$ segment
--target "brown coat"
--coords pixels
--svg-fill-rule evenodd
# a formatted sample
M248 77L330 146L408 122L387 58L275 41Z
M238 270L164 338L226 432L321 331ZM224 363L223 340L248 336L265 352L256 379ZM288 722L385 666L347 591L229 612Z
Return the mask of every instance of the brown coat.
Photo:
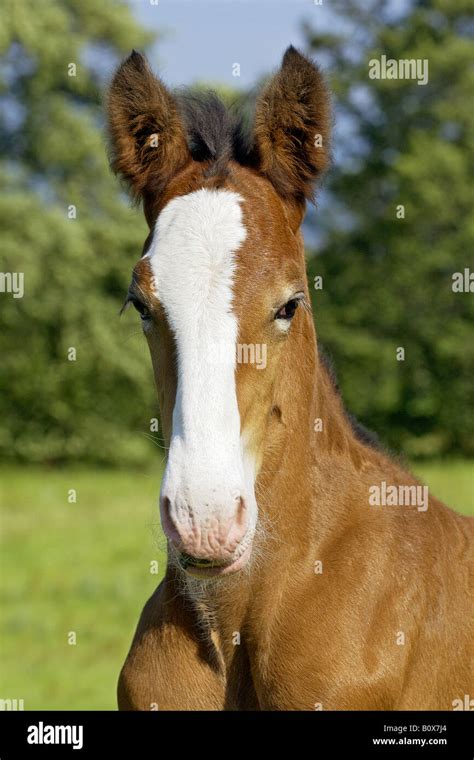
M452 709L456 701L472 693L473 521L455 513L431 496L428 504L371 504L372 489L417 486L417 481L392 458L362 441L345 414L340 397L319 355L309 300L300 224L311 185L328 166L329 101L322 77L312 63L291 49L257 103L254 146L242 161L235 160L227 142L219 155L192 156L174 100L137 53L121 66L110 89L109 114L113 166L128 182L133 193L142 198L150 229L166 202L201 187L225 187L241 195L247 238L238 253L234 300L240 342L268 345L268 366L263 374L239 364L236 375L241 430L259 468L255 486L259 510L259 525L248 567L231 576L202 583L169 566L164 580L145 606L118 685L120 709L236 709L304 710L325 709ZM176 386L174 338L154 296L148 261L142 258L134 269L134 284L155 322L148 336L166 440L170 438ZM289 283L302 283L307 308L299 307L287 337L277 336L266 317L271 304ZM159 150L152 148L148 138L157 133Z

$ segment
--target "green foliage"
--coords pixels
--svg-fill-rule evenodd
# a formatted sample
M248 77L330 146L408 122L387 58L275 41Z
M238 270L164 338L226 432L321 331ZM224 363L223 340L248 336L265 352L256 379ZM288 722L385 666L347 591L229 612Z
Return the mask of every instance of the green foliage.
M320 35L307 27L309 48L331 70L338 112L335 166L328 181L329 194L315 221L323 236L319 254L310 260L310 275L324 276L324 290L315 292L315 317L319 336L332 352L348 407L389 444L415 457L473 452L474 418L469 414L474 358L472 341L473 295L451 292L451 274L472 265L474 225L469 206L473 172L472 51L472 21L467 3L415 2L401 16L384 0L363 4L346 0L339 2L345 33ZM128 5L110 0L44 0L33 7L25 0L4 1L0 32L0 231L3 239L0 272L24 272L24 298L0 292L1 420L0 453L3 458L37 462L90 461L107 464L142 463L155 456L147 437L150 419L157 413L150 365L137 318L131 312L117 319L132 267L140 254L147 229L139 211L130 209L108 167L104 137L103 92L116 63L134 47L144 49L153 37L138 26ZM368 61L381 57L429 59L429 83L423 87L410 80L368 79ZM242 98L217 87L227 102ZM405 348L405 362L395 360L398 346ZM396 219L396 207L405 206L405 219ZM68 348L76 348L76 361L68 361ZM71 205L76 207L76 219L67 218ZM71 63L76 65L76 76L69 76Z
M333 354L346 403L368 426L378 431L387 443L413 456L429 456L455 452L474 453L474 418L472 414L472 378L474 374L474 345L472 338L474 295L452 292L452 274L470 267L473 272L474 224L471 210L474 154L474 112L469 94L474 86L472 59L474 54L472 9L465 3L449 3L444 0L416 1L400 12L395 4L380 0L365 4L346 0L335 5L345 17L344 35L321 35L307 27L308 44L314 56L325 61L334 78L332 84L337 100L336 164L328 180L329 209L320 211L316 222L324 227L324 243L310 265L311 275L323 275L324 289L315 293L315 320L320 338ZM385 55L389 59L428 59L430 80L423 86L410 79L368 79L369 61ZM405 348L405 361L396 361L396 347ZM405 218L397 218L397 206L404 205Z
M140 462L152 452L143 432L149 431L149 419L156 413L152 377L138 321L129 313L118 319L133 264L139 257L147 231L139 211L131 211L108 167L103 131L103 94L105 82L116 63L134 47L145 46L152 38L136 25L129 9L123 3L76 0L43 0L33 8L26 0L11 0L4 9L5 24L0 35L1 77L0 97L6 102L0 125L0 172L3 180L0 198L0 226L3 238L1 271L24 273L24 298L14 299L11 294L1 293L1 370L2 374L0 451L3 457L33 461L89 460L105 463ZM76 361L68 361L70 346L76 350ZM69 76L71 62L76 65L76 76ZM71 218L70 206L75 206L76 218Z

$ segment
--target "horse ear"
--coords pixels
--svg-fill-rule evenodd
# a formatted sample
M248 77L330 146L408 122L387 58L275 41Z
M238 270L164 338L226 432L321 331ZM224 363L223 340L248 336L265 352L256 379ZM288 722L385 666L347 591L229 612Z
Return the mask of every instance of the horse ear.
M280 70L271 78L257 101L254 132L260 171L266 175L282 198L295 201L304 205L304 200L313 198L315 183L322 177L330 162L329 146L331 115L330 97L321 71L308 59L291 46L285 52Z
M153 74L145 57L134 51L117 70L110 86L107 105L108 129L111 147L111 168L125 179L134 197L144 199L148 196L159 194L173 175L190 160L185 133L174 98L161 81Z

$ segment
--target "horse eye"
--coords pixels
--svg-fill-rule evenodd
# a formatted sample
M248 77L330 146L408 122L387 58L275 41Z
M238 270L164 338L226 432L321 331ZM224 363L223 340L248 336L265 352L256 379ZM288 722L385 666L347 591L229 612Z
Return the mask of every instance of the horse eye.
M288 301L284 306L279 309L275 316L275 319L291 320L295 313L299 303L299 299L293 298Z
M134 307L140 315L140 316L142 320L146 320L151 318L151 314L147 308L142 302L137 299L132 299L132 303Z

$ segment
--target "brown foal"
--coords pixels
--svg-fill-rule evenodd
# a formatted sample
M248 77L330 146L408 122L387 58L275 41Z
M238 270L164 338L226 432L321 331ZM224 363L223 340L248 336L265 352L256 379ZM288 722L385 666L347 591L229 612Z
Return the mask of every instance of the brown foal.
M108 112L113 167L143 204L150 231L127 297L139 311L151 353L169 457L160 495L161 522L169 542L166 576L145 606L118 684L120 710L175 710L453 709L472 692L472 521L448 509L384 452L375 447L347 415L317 345L308 292L301 225L306 201L329 164L330 102L318 67L291 47L257 101L251 139L214 96L172 95L136 52L120 66L110 88Z

